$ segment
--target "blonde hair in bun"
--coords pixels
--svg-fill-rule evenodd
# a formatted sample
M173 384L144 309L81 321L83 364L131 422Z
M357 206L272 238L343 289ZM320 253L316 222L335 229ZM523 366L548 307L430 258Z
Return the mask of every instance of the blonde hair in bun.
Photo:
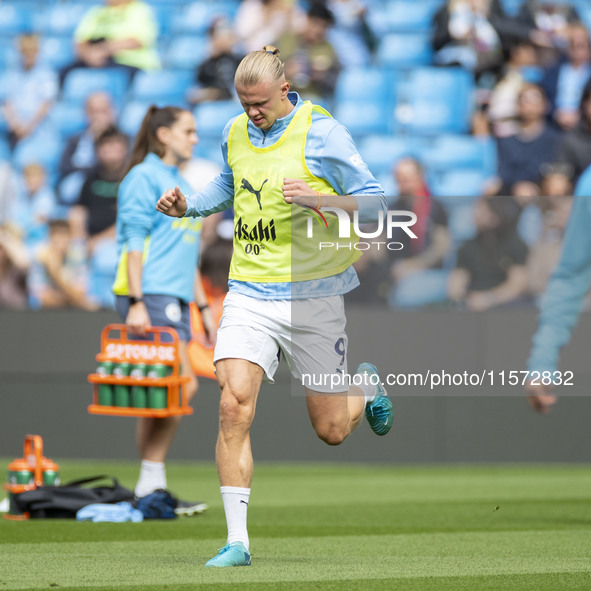
M279 58L279 49L271 45L265 45L261 50L250 52L240 63L235 74L235 86L244 88L253 86L265 81L274 81L279 79L284 76L284 65Z

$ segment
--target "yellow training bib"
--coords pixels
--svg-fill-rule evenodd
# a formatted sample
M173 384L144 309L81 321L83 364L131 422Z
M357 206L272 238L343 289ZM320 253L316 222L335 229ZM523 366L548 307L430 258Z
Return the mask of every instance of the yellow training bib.
M338 219L333 215L320 215L312 209L285 203L282 190L285 177L303 180L315 191L332 195L338 194L327 181L313 175L306 165L304 154L306 138L312 122L312 112L316 111L330 116L325 110L306 101L295 114L280 139L271 146L264 148L253 147L248 136L248 116L244 114L237 118L230 130L228 140L228 163L233 172L235 196L234 203L234 248L229 277L236 280L265 283L302 281L322 278L341 273L360 257L361 253L354 248L357 239L351 231L352 238L338 238ZM339 244L339 248L321 248L321 243Z

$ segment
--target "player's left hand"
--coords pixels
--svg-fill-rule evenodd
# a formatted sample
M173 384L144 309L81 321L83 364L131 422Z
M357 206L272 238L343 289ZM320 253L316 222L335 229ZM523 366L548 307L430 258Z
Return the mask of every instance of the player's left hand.
M554 394L552 385L534 384L529 380L525 385L525 389L528 395L527 401L532 409L542 414L549 414L557 400L557 398Z
M532 409L542 414L549 414L557 400L556 396L552 395L532 395L528 396L528 403Z
M285 178L282 190L284 197L286 203L291 204L303 205L316 208L320 202L317 193L304 180Z

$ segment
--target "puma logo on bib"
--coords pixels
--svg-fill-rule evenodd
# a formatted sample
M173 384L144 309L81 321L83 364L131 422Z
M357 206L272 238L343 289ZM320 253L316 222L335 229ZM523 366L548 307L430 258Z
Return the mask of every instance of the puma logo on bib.
M261 197L262 188L269 179L264 180L259 190L255 190L247 179L243 177L242 181L241 188L246 190L255 195L260 210L262 210Z

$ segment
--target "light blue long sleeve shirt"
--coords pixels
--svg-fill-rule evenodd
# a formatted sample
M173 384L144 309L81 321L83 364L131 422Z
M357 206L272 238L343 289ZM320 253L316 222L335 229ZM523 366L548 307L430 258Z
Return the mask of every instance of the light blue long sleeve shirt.
M591 203L591 167L589 167L580 179L575 192L576 196L564 238L561 258L549 282L542 300L538 328L533 338L532 348L528 362L528 370L533 371L557 371L560 350L569 342L574 327L580 315L591 280Z
M182 191L190 191L190 184L181 176L177 167L166 165L155 153L149 153L144 160L130 171L121 183L118 194L118 209L116 226L119 266L123 263L123 258L128 252L137 251L144 253L142 273L142 290L144 294L170 295L186 302L194 301L194 285L199 253L201 220L179 219L165 216L157 212L155 206L161 194L171 187L178 185ZM117 279L114 287L115 293L120 286Z
M353 195L357 202L360 222L375 222L378 210L386 213L387 207L383 190L362 159L348 130L334 119L323 114L312 112L312 124L307 136L304 154L307 166L314 175L327 180L339 195ZM339 274L316 280L289 283L258 283L229 280L229 290L260 299L290 299L331 296L345 294L360 284L353 266ZM234 200L234 190L233 173L228 164L228 135L235 118L228 122L222 134L222 149L224 164L222 171L203 191L187 198L187 216L204 216L231 208ZM255 147L268 147L278 141L297 111L304 103L297 93L291 92L287 95L295 108L286 116L277 120L268 131L261 130L248 121L248 131L250 140Z

